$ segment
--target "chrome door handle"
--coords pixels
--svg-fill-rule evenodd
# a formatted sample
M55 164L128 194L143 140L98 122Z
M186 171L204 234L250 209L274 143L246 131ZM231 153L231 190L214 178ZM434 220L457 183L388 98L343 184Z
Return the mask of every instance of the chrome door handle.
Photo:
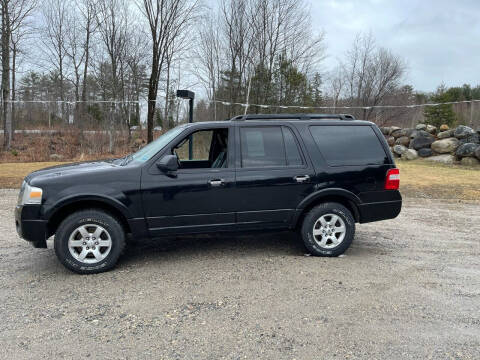
M224 180L222 179L212 179L214 180L209 180L209 184L213 187L213 186L217 187L218 186L222 186L224 184Z
M301 183L306 182L310 180L310 176L308 175L298 175L300 176L295 176L294 179L299 183Z

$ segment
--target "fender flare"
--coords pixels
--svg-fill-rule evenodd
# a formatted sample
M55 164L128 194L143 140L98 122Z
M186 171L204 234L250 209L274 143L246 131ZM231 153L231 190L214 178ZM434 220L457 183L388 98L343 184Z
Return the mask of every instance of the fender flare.
M362 202L359 197L350 191L340 188L330 188L328 189L320 190L313 193L304 198L297 207L294 215L293 222L294 227L297 225L298 221L304 210L304 209L308 208L311 204L317 202L323 198L331 196L341 197L347 200L352 206L355 213L353 214L355 219L359 219L360 215L359 213L358 206L362 204Z

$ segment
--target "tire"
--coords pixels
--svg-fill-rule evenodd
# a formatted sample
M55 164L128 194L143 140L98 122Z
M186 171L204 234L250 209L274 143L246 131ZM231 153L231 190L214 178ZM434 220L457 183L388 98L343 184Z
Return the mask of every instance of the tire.
M96 209L80 210L70 215L62 221L55 235L54 243L54 247L56 255L62 264L70 270L79 274L93 274L107 271L113 268L116 264L125 246L125 232L123 227L116 217L104 211Z
M309 252L314 256L335 257L344 253L349 247L353 240L355 232L355 221L350 211L344 206L338 203L330 202L323 203L311 209L304 218L301 229L301 236L304 243ZM341 232L342 227L344 227L344 232Z

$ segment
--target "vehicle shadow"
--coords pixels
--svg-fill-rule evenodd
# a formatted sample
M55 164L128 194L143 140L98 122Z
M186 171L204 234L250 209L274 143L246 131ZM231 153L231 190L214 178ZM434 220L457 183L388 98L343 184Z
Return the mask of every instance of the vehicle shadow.
M244 256L254 256L267 254L270 256L301 256L307 252L301 240L293 232L281 232L246 234L237 234L193 235L129 241L125 251L119 261L119 265L130 264L147 260L156 261L174 261L188 257L202 257L209 258L213 257L218 258L232 258Z

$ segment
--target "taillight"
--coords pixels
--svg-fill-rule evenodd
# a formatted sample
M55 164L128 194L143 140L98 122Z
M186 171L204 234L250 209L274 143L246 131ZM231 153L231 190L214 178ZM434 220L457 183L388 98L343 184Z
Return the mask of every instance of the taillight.
M396 190L399 188L400 182L400 176L399 169L395 168L388 170L386 175L385 186L385 190Z

